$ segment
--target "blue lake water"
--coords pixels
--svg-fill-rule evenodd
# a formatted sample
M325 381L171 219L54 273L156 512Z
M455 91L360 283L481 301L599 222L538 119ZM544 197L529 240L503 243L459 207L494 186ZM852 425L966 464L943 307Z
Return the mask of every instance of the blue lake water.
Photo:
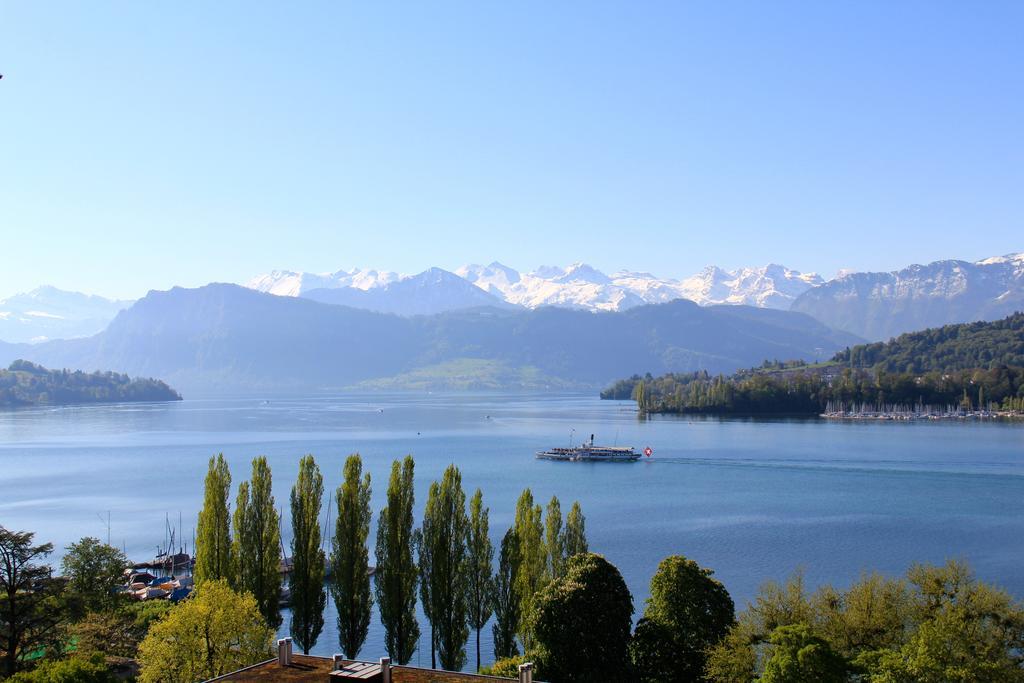
M638 421L632 405L576 395L410 394L192 399L181 403L20 410L0 413L0 525L33 531L60 550L84 535L106 538L109 510L111 541L137 560L151 556L164 537L165 516L176 526L180 512L186 542L191 543L208 457L222 451L230 462L235 483L248 478L251 457L266 454L273 470L276 501L284 510L286 543L289 535L288 496L301 454L316 454L330 492L339 484L345 455L359 451L373 479L373 508L381 509L391 461L410 452L417 460L417 509L421 512L428 486L450 462L459 465L468 496L479 486L491 511L491 531L496 545L512 520L516 498L528 486L540 503L557 494L566 513L573 499L582 502L591 547L619 567L631 590L639 614L658 561L669 554L681 553L714 570L741 608L765 579L781 579L801 567L810 585L847 584L866 569L901 574L911 563L967 558L981 577L1024 599L1024 425L963 423L849 423L661 418ZM595 433L599 442L654 448L654 458L633 464L560 463L534 460L535 449L568 443L574 428L576 441ZM382 629L375 615L362 657L373 660L384 654ZM331 607L316 653L331 654L338 650ZM486 628L482 648L490 661L491 638ZM418 661L429 663L429 646Z

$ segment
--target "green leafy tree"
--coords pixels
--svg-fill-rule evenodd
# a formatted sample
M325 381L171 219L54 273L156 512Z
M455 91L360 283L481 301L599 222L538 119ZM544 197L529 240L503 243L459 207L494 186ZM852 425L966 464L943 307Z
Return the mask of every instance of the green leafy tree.
M96 611L109 608L118 602L117 589L124 584L124 571L129 565L127 558L123 552L92 537L86 537L67 547L67 551L61 563L61 571L68 581L66 589L80 600L87 611Z
M519 654L516 637L521 621L519 598L515 584L515 579L518 573L519 557L519 541L513 527L505 533L501 543L499 557L499 566L495 579L495 598L494 602L495 622L492 627L495 659L499 660L513 658Z
M154 624L139 648L140 683L186 683L213 678L268 659L274 631L268 627L252 594L234 592L224 580L208 579L197 586L192 596L169 612L166 617Z
M376 552L375 594L385 632L385 647L390 657L398 664L407 664L415 652L420 633L415 607L419 569L414 560L414 461L410 455L401 462L393 462L387 493L387 504L381 511L377 529Z
M494 549L489 537L489 509L483 507L481 490L477 489L470 502L468 541L468 606L469 624L476 632L476 671L481 669L480 633L490 618L494 610L495 586L493 571L493 563Z
M716 683L749 683L757 678L758 654L753 645L756 639L743 621L731 628L726 635L708 654L707 665L705 673L707 679ZM636 628L640 632L640 623Z
M563 542L565 557L570 558L575 555L589 552L585 528L585 519L578 501L574 502L566 519Z
M835 652L827 641L813 634L811 629L806 623L778 627L770 636L771 654L766 663L761 680L765 683L804 683L808 681L819 683L845 683L847 679L847 665L843 658Z
M333 569L331 590L338 614L337 618L339 645L346 656L354 660L365 641L370 623L372 603L367 542L371 517L370 499L371 495L370 476L368 472L363 478L361 457L356 453L347 458L344 467L344 480L336 494L338 516L332 546L331 560Z
M0 655L3 661L0 667L4 676L12 676L22 667L24 655L37 649L57 646L60 638L60 627L64 617L58 597L62 588L59 582L53 579L51 567L40 562L52 552L52 544L33 545L34 534L30 532L12 532L0 525Z
M147 600L140 602L126 602L113 609L91 612L82 619L71 626L70 635L75 642L78 653L91 655L97 653L103 656L120 657L134 659L137 655L138 648L152 624L165 616L174 607L174 603L164 600Z
M908 580L912 587L911 621L917 626L902 645L878 652L862 654L857 661L869 670L873 683L901 683L911 681L923 683L1012 682L1024 681L1024 607L1014 602L1007 593L978 581L965 563L952 561L941 567L918 565L908 570Z
M229 500L231 477L228 465L221 453L214 458L210 458L204 489L204 504L198 516L194 576L197 584L207 580L225 579L232 584L235 578L235 570L230 533L230 523Z
M319 516L322 505L323 489L323 478L313 456L307 455L300 460L298 477L291 491L290 499L292 526L292 571L290 577L291 605L291 616L289 631L295 642L306 655L315 644L325 624L323 615L326 604L326 593L324 589L325 557L322 546Z
M519 559L515 583L520 612L520 623L518 634L526 651L533 647L533 604L535 595L545 584L546 560L546 547L544 541L544 528L542 522L542 510L540 505L535 505L531 490L525 489L517 502L514 526L516 537L519 541Z
M552 497L548 504L544 521L545 527L546 571L546 579L550 580L559 577L562 573L563 566L566 558L565 549L566 540L562 526L562 517L560 503L556 495Z
M810 606L814 616L815 631L828 641L838 653L850 659L858 657L861 653L900 647L907 639L912 622L913 602L905 580L887 577L874 573L865 573L846 591L839 591L830 586L823 587L810 596Z
M967 564L952 562L940 567L923 565L910 568L905 579L893 579L866 573L845 592L826 585L808 596L799 573L782 585L768 582L725 638L712 648L707 669L709 679L718 683L738 683L768 676L768 662L777 655L775 676L790 670L802 661L809 662L826 650L814 642L802 642L801 629L828 645L828 650L843 660L855 679L877 683L915 683L983 681L1020 681L1024 671L1024 608L1004 592L976 580ZM783 632L783 627L799 627Z
M465 645L469 635L467 616L467 588L468 580L467 541L469 522L466 514L464 493L458 468L451 464L445 471L440 482L433 482L428 493L421 533L421 546L427 553L421 556L421 567L426 566L427 572L421 573L420 582L429 582L428 594L430 605L427 615L431 622L432 637L443 669L460 671L466 661Z
M280 603L281 577L280 573L281 545L279 518L272 492L272 475L265 456L253 459L251 481L240 484L234 513L235 551L238 585L253 595L267 623L275 629L281 624Z
M598 554L576 555L568 561L565 574L546 586L537 596L534 613L536 638L545 677L553 683L564 683L612 680L619 681L630 679L631 671L628 649L633 611L632 598L619 571Z
M630 646L633 663L641 679L647 681L703 681L706 666L707 652L723 638L735 621L733 601L723 585L712 577L713 572L684 557L676 555L662 560L651 582L651 594Z
M1021 657L1003 643L986 638L975 619L970 618L965 608L954 608L943 611L921 625L906 644L897 650L878 653L876 661L868 666L871 683L1018 683L1024 679ZM1017 629L1023 625L1018 621Z

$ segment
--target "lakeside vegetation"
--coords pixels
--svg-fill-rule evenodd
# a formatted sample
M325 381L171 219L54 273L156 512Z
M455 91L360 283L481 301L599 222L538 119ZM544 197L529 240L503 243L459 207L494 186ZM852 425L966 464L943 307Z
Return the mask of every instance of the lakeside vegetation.
M133 402L172 401L182 400L180 394L162 381L149 378L132 379L128 375L114 372L88 372L64 370L52 370L24 360L16 360L5 370L0 368L0 408L27 406Z
M713 571L680 554L664 558L653 575L641 618L633 625L634 600L619 570L605 558L587 550L580 529L558 535L558 523L543 523L541 510L526 493L520 498L516 523L504 536L497 573L493 571L493 547L472 539L486 529L486 511L475 494L467 517L455 467L431 486L434 529L394 535L394 528L409 529L403 497L389 497L389 519L400 521L377 541L405 543L419 552L420 563L405 562L406 582L376 581L388 653L408 662L416 648L415 587L419 580L430 626L430 641L445 669L461 669L471 628L488 620L465 609L481 585L493 587L484 609L495 609L495 646L508 654L480 672L515 678L519 664L533 662L538 679L561 683L613 680L631 683L911 683L1024 683L1024 606L1002 590L978 580L964 562L912 566L903 578L867 573L844 590L827 584L810 592L799 572L782 582L768 581L741 612ZM135 674L143 682L182 683L208 679L270 658L274 632L257 595L234 579L198 576L194 594L176 605L166 601L132 602L125 594L111 591L128 562L121 551L89 538L70 546L59 578L45 562L53 545L35 545L33 534L0 529L0 677L21 683L112 683ZM331 582L331 592L353 587L366 596L368 576ZM409 458L398 467L391 494L401 494ZM398 621L387 620L384 602L398 606ZM369 616L368 611L351 623L339 615L339 631ZM552 555L548 538L561 539L558 554ZM364 533L363 542L354 559L367 559ZM312 594L324 596L324 584L310 585ZM349 464L349 482L364 483ZM504 645L499 645L499 629L509 629ZM388 592L402 584L401 600ZM356 613L369 604L355 599Z
M888 342L855 346L839 353L829 362L811 365L800 361L767 361L759 368L741 371L729 376L712 376L706 372L672 373L658 377L637 375L615 383L600 394L603 399L636 400L641 413L743 414L752 415L818 415L831 405L908 406L931 405L965 410L1024 411L1024 314L1019 313L997 322L953 325L902 335Z

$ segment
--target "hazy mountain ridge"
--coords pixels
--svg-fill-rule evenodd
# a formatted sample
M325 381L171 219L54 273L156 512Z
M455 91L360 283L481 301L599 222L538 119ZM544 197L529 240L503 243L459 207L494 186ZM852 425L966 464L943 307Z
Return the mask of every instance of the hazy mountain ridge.
M313 289L302 293L301 297L324 303L356 307L383 313L391 313L404 316L419 315L431 315L451 310L488 306L503 308L512 306L502 299L480 289L454 274L439 268L432 268L415 276L389 281L382 285L365 288L345 287Z
M1002 318L1024 308L1024 252L972 262L956 260L937 261L924 265L915 264L898 271L871 273L848 273L804 293L793 303L792 310L808 314L834 328L844 330L870 340L884 340L903 333L950 324Z
M39 342L47 339L84 337L98 333L104 329L117 312L131 305L131 301L110 300L103 297L61 290L51 286L42 286L30 291L18 294L0 300L0 340L12 343Z
M598 386L641 369L660 372L702 369L724 373L772 358L812 358L821 353L830 354L859 340L847 334L837 334L806 315L744 307L701 307L687 301L636 307L623 312L592 312L551 307L529 310L478 308L427 316L401 317L292 297L273 296L233 285L215 284L199 288L152 292L116 317L105 332L89 338L2 349L52 367L109 368L135 375L158 376L184 391L253 388L278 389L340 388L375 379L386 379L455 360L476 359L498 363L507 376L545 378L567 385Z

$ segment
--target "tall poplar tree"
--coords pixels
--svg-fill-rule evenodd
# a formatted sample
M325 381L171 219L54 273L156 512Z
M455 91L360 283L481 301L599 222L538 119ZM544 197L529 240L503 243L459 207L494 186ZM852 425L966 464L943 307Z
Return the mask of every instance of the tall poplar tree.
M429 582L428 596L431 604L427 612L432 626L432 639L436 644L437 655L444 669L458 671L466 662L465 646L469 635L467 619L467 580L468 568L466 544L469 524L465 508L465 496L461 483L461 474L453 464L445 470L441 483L434 482L430 488L423 519L421 548L426 550L426 555L421 557L421 566L427 570L420 580Z
M210 458L205 482L204 503L198 517L195 547L195 559L194 576L197 584L207 580L226 579L230 584L234 583L235 571L230 533L230 523L229 500L231 477L228 465L222 454Z
M552 580L558 578L562 575L565 561L565 538L563 533L560 501L553 495L546 509L545 522L546 569L546 580Z
M323 612L326 604L326 592L323 587L325 568L325 556L322 548L319 516L322 504L323 488L323 479L312 455L306 455L300 460L299 473L290 498L292 526L292 571L290 576L291 608L290 635L306 655L315 644L324 626Z
M468 549L468 570L467 597L469 624L476 632L476 670L479 671L481 664L480 633L493 613L495 588L493 570L493 561L494 549L489 537L489 509L482 506L482 491L478 488L471 499L467 545Z
M370 501L371 490L369 472L363 478L361 457L356 453L348 457L344 466L344 481L337 490L336 497L338 514L332 546L331 560L333 571L331 590L338 614L337 619L339 644L346 657L355 659L366 639L371 615L372 600L370 585L367 541L371 516Z
M376 546L376 572L374 577L375 593L385 634L385 646L389 656L398 664L407 664L416 650L420 632L416 616L416 594L419 571L413 556L414 530L414 461L410 455L401 462L393 462L387 493L387 504L381 511L378 523Z
M430 625L429 637L431 650L431 668L437 668L436 657L437 638L433 608L432 589L433 585L432 576L433 567L432 552L432 547L427 545L424 534L430 523L425 517L422 527L414 531L413 541L418 557L419 587L420 600L424 614ZM432 482L428 496L438 486L437 482Z
M585 529L585 519L578 501L575 501L572 506L566 520L566 524L564 534L564 550L566 558L570 558L576 555L589 552Z
M533 645L532 612L535 594L545 585L546 557L546 549L543 538L542 509L539 504L535 505L531 489L525 489L517 502L514 530L519 542L519 562L515 580L515 584L520 610L520 622L518 633L525 649L530 650Z
M521 617L519 599L515 584L519 563L519 541L514 528L510 528L503 537L500 548L498 572L495 577L495 589L494 602L495 622L492 628L495 658L500 659L517 656L519 652L516 640L516 634L519 629Z
M234 516L234 537L238 588L252 594L262 615L270 627L275 629L281 624L280 601L281 577L280 573L281 545L279 518L272 492L272 475L265 456L259 456L252 461L251 481L240 483Z

